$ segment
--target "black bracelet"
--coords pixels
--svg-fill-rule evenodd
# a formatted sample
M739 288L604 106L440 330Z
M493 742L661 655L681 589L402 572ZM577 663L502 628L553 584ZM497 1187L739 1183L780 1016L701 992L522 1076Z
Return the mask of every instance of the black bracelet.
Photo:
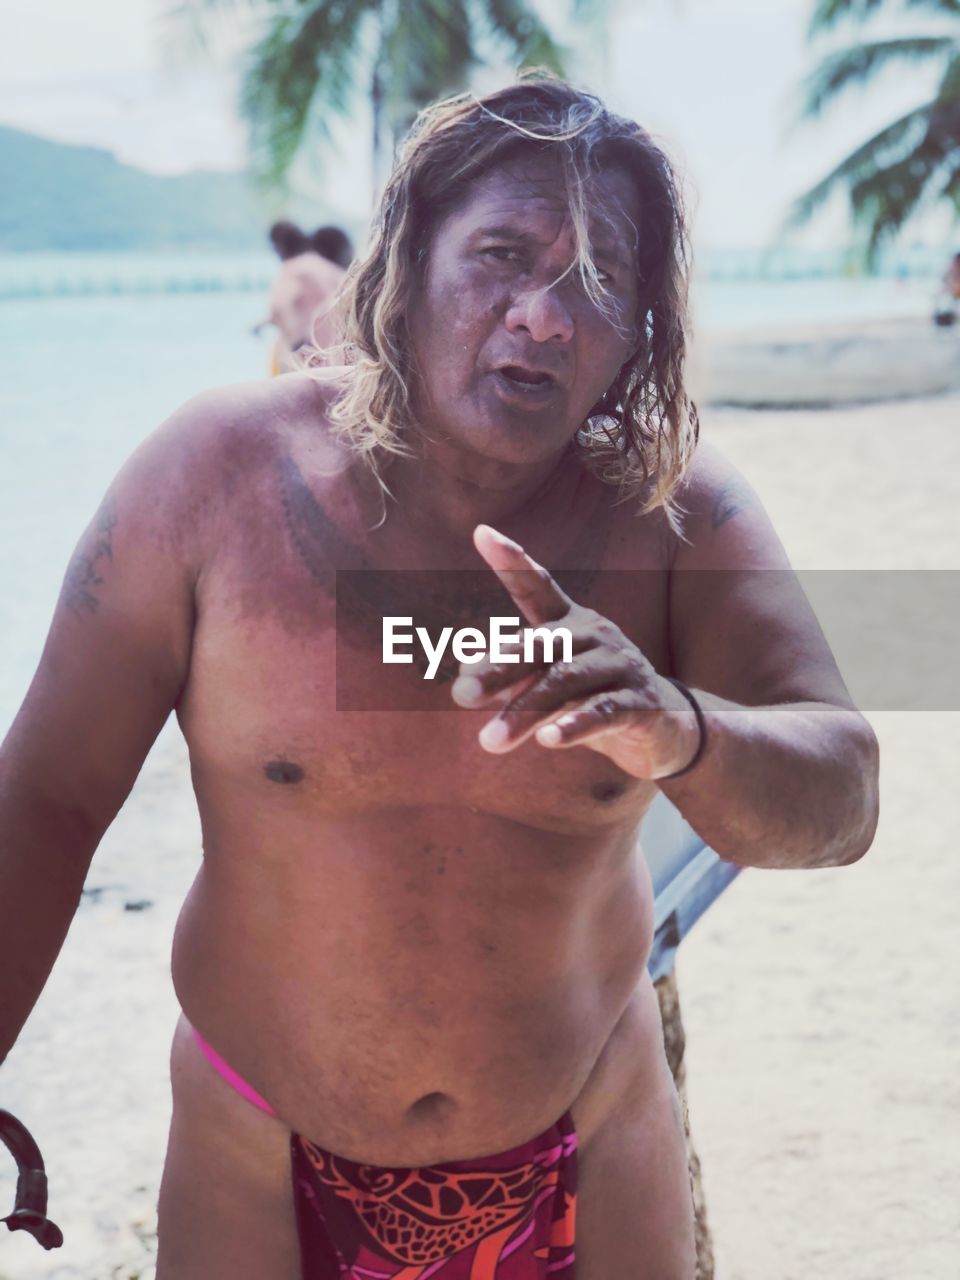
M689 688L681 681L672 677L663 677L670 683L686 698L694 710L700 734L699 742L695 753L689 763L679 770L655 780L658 782L678 778L688 773L698 764L704 753L707 743L707 726L705 716L697 700Z

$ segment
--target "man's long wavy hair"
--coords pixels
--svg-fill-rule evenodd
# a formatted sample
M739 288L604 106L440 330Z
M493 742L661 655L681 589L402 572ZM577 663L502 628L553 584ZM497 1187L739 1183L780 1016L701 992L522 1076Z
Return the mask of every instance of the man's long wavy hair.
M639 496L641 512L662 508L671 524L677 527L673 495L695 448L698 432L697 412L684 387L689 251L681 191L668 158L637 123L608 112L598 99L540 71L521 76L515 84L480 99L464 94L443 100L421 112L404 142L382 199L367 257L353 265L343 287L346 372L342 393L331 410L334 429L368 462L383 485L382 465L391 454L412 454L415 434L412 394L417 377L407 320L435 229L465 199L472 183L493 169L527 154L558 156L576 241L575 269L589 297L607 314L605 289L591 255L587 224L605 215L593 200L592 176L615 165L633 179L639 195L640 222L636 229L639 283L638 346L586 419L576 439L586 466L601 478L618 486L623 497Z

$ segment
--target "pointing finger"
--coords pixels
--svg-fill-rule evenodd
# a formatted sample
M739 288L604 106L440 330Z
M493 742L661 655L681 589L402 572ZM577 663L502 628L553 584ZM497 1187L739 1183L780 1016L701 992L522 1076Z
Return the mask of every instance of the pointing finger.
M528 622L534 626L559 620L566 616L574 604L554 581L549 572L530 557L519 545L487 525L478 525L474 532L474 543L479 553L497 576Z

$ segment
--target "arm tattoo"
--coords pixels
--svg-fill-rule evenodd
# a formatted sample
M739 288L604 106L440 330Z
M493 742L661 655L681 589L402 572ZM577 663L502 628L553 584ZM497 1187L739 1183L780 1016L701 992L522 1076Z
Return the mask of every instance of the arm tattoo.
M711 515L713 528L716 529L743 511L756 506L756 499L752 490L741 477L733 477L722 485L715 498Z
M112 560L112 533L118 522L115 499L108 495L95 516L92 534L83 547L76 552L68 567L65 579L63 596L65 604L76 613L96 613L100 603L94 591L104 582L99 572L100 562Z

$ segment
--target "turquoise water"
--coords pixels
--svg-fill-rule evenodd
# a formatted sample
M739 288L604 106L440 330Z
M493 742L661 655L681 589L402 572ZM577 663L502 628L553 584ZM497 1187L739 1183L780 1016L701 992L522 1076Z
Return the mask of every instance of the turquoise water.
M788 280L731 280L708 278L695 281L693 292L695 325L700 331L728 331L785 328L795 325L840 324L931 315L939 290L938 277L897 278L888 277L849 279L835 277Z
M263 296L253 291L189 296L60 298L0 303L0 539L3 589L0 593L0 725L5 727L21 698L36 662L67 559L114 473L143 437L185 400L207 387L262 377L267 369L267 338L255 339L248 333L263 309Z
M25 255L0 259L0 293L14 284L71 282L77 288L116 281L123 288L149 280L156 291L0 299L0 545L3 549L0 603L0 724L6 724L22 697L34 668L69 554L114 473L144 435L193 394L207 387L264 376L270 335L254 338L249 331L262 316L271 259L259 256L204 258L149 255ZM724 330L929 314L936 283L927 278L850 280L831 278L771 282L712 279L699 281L695 297L698 328ZM213 290L202 282L232 281L247 287ZM177 281L179 292L158 291Z
M217 288L267 289L276 267L276 259L271 253L153 253L40 252L34 253L0 254L0 298L97 292L102 293L206 291Z

